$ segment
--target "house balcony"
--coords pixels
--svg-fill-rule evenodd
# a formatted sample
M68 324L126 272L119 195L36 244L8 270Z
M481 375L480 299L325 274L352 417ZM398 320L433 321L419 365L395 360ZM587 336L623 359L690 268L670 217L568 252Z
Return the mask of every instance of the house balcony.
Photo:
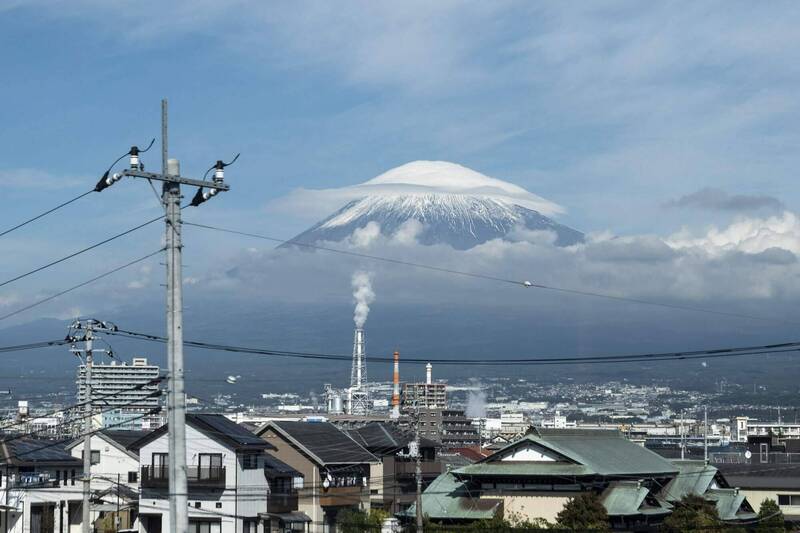
M355 486L337 487L332 487L326 490L324 488L319 497L319 505L324 506L350 506L357 505L361 500L363 496L367 494L366 489L359 485Z
M226 469L224 466L216 467L187 466L187 484L189 489L196 488L224 488L226 479ZM169 467L146 465L141 467L141 472L140 483L143 488L168 488L169 484Z
M298 509L298 496L296 492L286 494L270 494L267 499L267 509L268 513L289 513Z

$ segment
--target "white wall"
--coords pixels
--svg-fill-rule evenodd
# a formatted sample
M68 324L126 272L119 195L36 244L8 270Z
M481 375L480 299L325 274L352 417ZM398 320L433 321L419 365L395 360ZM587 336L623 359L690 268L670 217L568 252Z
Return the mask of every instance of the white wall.
M91 465L92 485L93 489L109 487L117 482L119 475L119 482L138 491L138 483L128 483L128 472L139 472L139 461L110 443L95 433L91 438L91 449L100 452L100 463ZM70 450L72 456L81 460L84 442L82 441Z
M225 488L213 493L207 490L202 491L190 489L188 500L190 518L211 519L220 519L222 523L221 533L238 533L242 531L242 521L224 515L246 516L256 518L258 514L267 512L266 503L269 488L264 473L263 453L259 459L259 469L243 470L234 450L207 436L193 427L187 424L186 429L187 453L187 466L198 466L200 453L222 453L222 464L226 470ZM163 532L169 530L169 509L168 500L153 490L144 489L140 496L140 513L162 513ZM152 453L168 453L168 438L165 433L152 442L145 445L140 451L140 462L142 466L152 465ZM196 508L198 502L200 507Z

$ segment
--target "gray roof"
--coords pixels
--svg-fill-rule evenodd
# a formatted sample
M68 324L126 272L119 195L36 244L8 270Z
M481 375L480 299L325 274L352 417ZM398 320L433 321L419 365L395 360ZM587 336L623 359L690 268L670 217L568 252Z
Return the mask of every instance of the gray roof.
M186 424L196 429L209 437L230 447L237 451L252 451L256 452L274 448L273 446L249 430L220 414L203 414L187 413L186 418ZM142 438L130 444L130 449L140 449L168 431L168 425L164 425L146 435Z
M129 449L131 445L149 433L148 431L117 430L102 430L100 433L117 444L122 448Z
M359 444L348 435L329 422L271 421L259 430L260 435L270 427L306 452L313 460L321 465L330 464L356 464L380 462L377 458Z
M788 464L762 463L744 464L719 463L715 465L720 471L731 486L739 487L745 489L783 489L800 490L800 463Z
M457 473L480 475L507 475L515 471L520 475L596 475L605 476L674 474L678 472L678 467L647 449L626 439L617 431L570 429L537 429L476 464L458 470ZM533 445L553 452L561 458L552 462L501 462L502 457L515 449L527 445Z
M362 427L345 430L349 436L363 447L372 453L380 456L391 453L399 449L404 448L415 438L413 433L402 431L396 426L379 422L372 422ZM427 448L437 447L437 443L421 437L420 441L421 447Z
M628 516L669 514L670 508L662 505L656 500L654 500L654 505L648 505L646 500L650 490L637 481L614 481L604 491L601 496L601 501L605 508L609 516Z
M71 463L82 466L82 461L72 456L65 448L67 441L53 441L41 439L34 439L27 437L6 437L0 444L0 463L4 464L19 465L50 463L58 464Z

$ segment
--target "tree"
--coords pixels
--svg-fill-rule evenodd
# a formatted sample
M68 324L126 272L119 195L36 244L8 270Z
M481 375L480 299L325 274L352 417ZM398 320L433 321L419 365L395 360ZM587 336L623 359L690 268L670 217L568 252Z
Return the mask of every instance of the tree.
M609 519L605 508L597 495L591 492L587 492L570 499L556 517L556 522L557 528L582 531L586 530L609 531L610 529Z
M688 495L676 503L671 515L665 519L662 525L662 531L673 533L678 533L690 531L701 531L709 533L723 532L725 528L719 517L715 505L698 495Z
M758 524L755 530L759 533L780 533L785 531L785 523L783 514L775 501L771 499L766 499L761 502L758 514Z
M340 527L342 533L351 533L380 532L383 520L390 516L387 512L380 510L372 510L368 513L355 509L348 509L340 512L337 516L337 523Z

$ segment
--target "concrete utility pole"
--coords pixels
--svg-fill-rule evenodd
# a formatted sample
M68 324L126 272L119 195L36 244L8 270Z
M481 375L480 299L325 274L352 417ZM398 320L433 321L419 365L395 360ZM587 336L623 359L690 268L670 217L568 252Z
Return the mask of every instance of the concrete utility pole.
M93 413L92 406L92 385L91 381L92 377L93 353L93 331L94 327L93 322L90 320L86 322L86 333L84 337L85 369L85 397L86 401L84 427L83 460L83 467L84 471L83 480L82 529L83 533L91 533L91 528L90 524L91 518L90 500L91 486L91 438Z
M419 429L420 420L419 409L419 404L417 399L415 414L415 432L416 454L416 463L415 467L416 487L416 533L423 533L422 489L421 448Z
M84 343L84 348L80 349L73 345L70 351L77 355L84 355L84 400L85 404L84 411L83 438L83 466L82 491L83 495L82 510L82 533L91 533L91 510L90 506L91 486L91 438L93 430L93 404L92 397L93 393L92 384L93 355L95 351L111 355L111 351L104 349L94 349L95 329L106 329L106 323L92 319L85 320L76 320L71 324L69 337L73 341L80 341ZM82 331L82 335L77 334Z
M707 406L704 405L704 460L707 465L708 463L708 439L707 437L708 433L708 425Z
M165 211L166 232L165 241L167 280L166 311L168 369L169 373L167 405L169 459L169 482L170 532L186 533L188 529L188 509L185 422L185 411L182 297L182 257L181 184L197 187L197 192L189 205L198 206L222 191L228 191L229 187L224 181L224 168L232 163L224 163L218 160L212 168L215 172L211 181L199 180L181 177L179 160L168 158L168 107L166 98L161 104L162 118L162 173L145 172L139 160L139 149L133 146L130 151L130 169L111 177L108 185L125 176L162 181L162 201Z

